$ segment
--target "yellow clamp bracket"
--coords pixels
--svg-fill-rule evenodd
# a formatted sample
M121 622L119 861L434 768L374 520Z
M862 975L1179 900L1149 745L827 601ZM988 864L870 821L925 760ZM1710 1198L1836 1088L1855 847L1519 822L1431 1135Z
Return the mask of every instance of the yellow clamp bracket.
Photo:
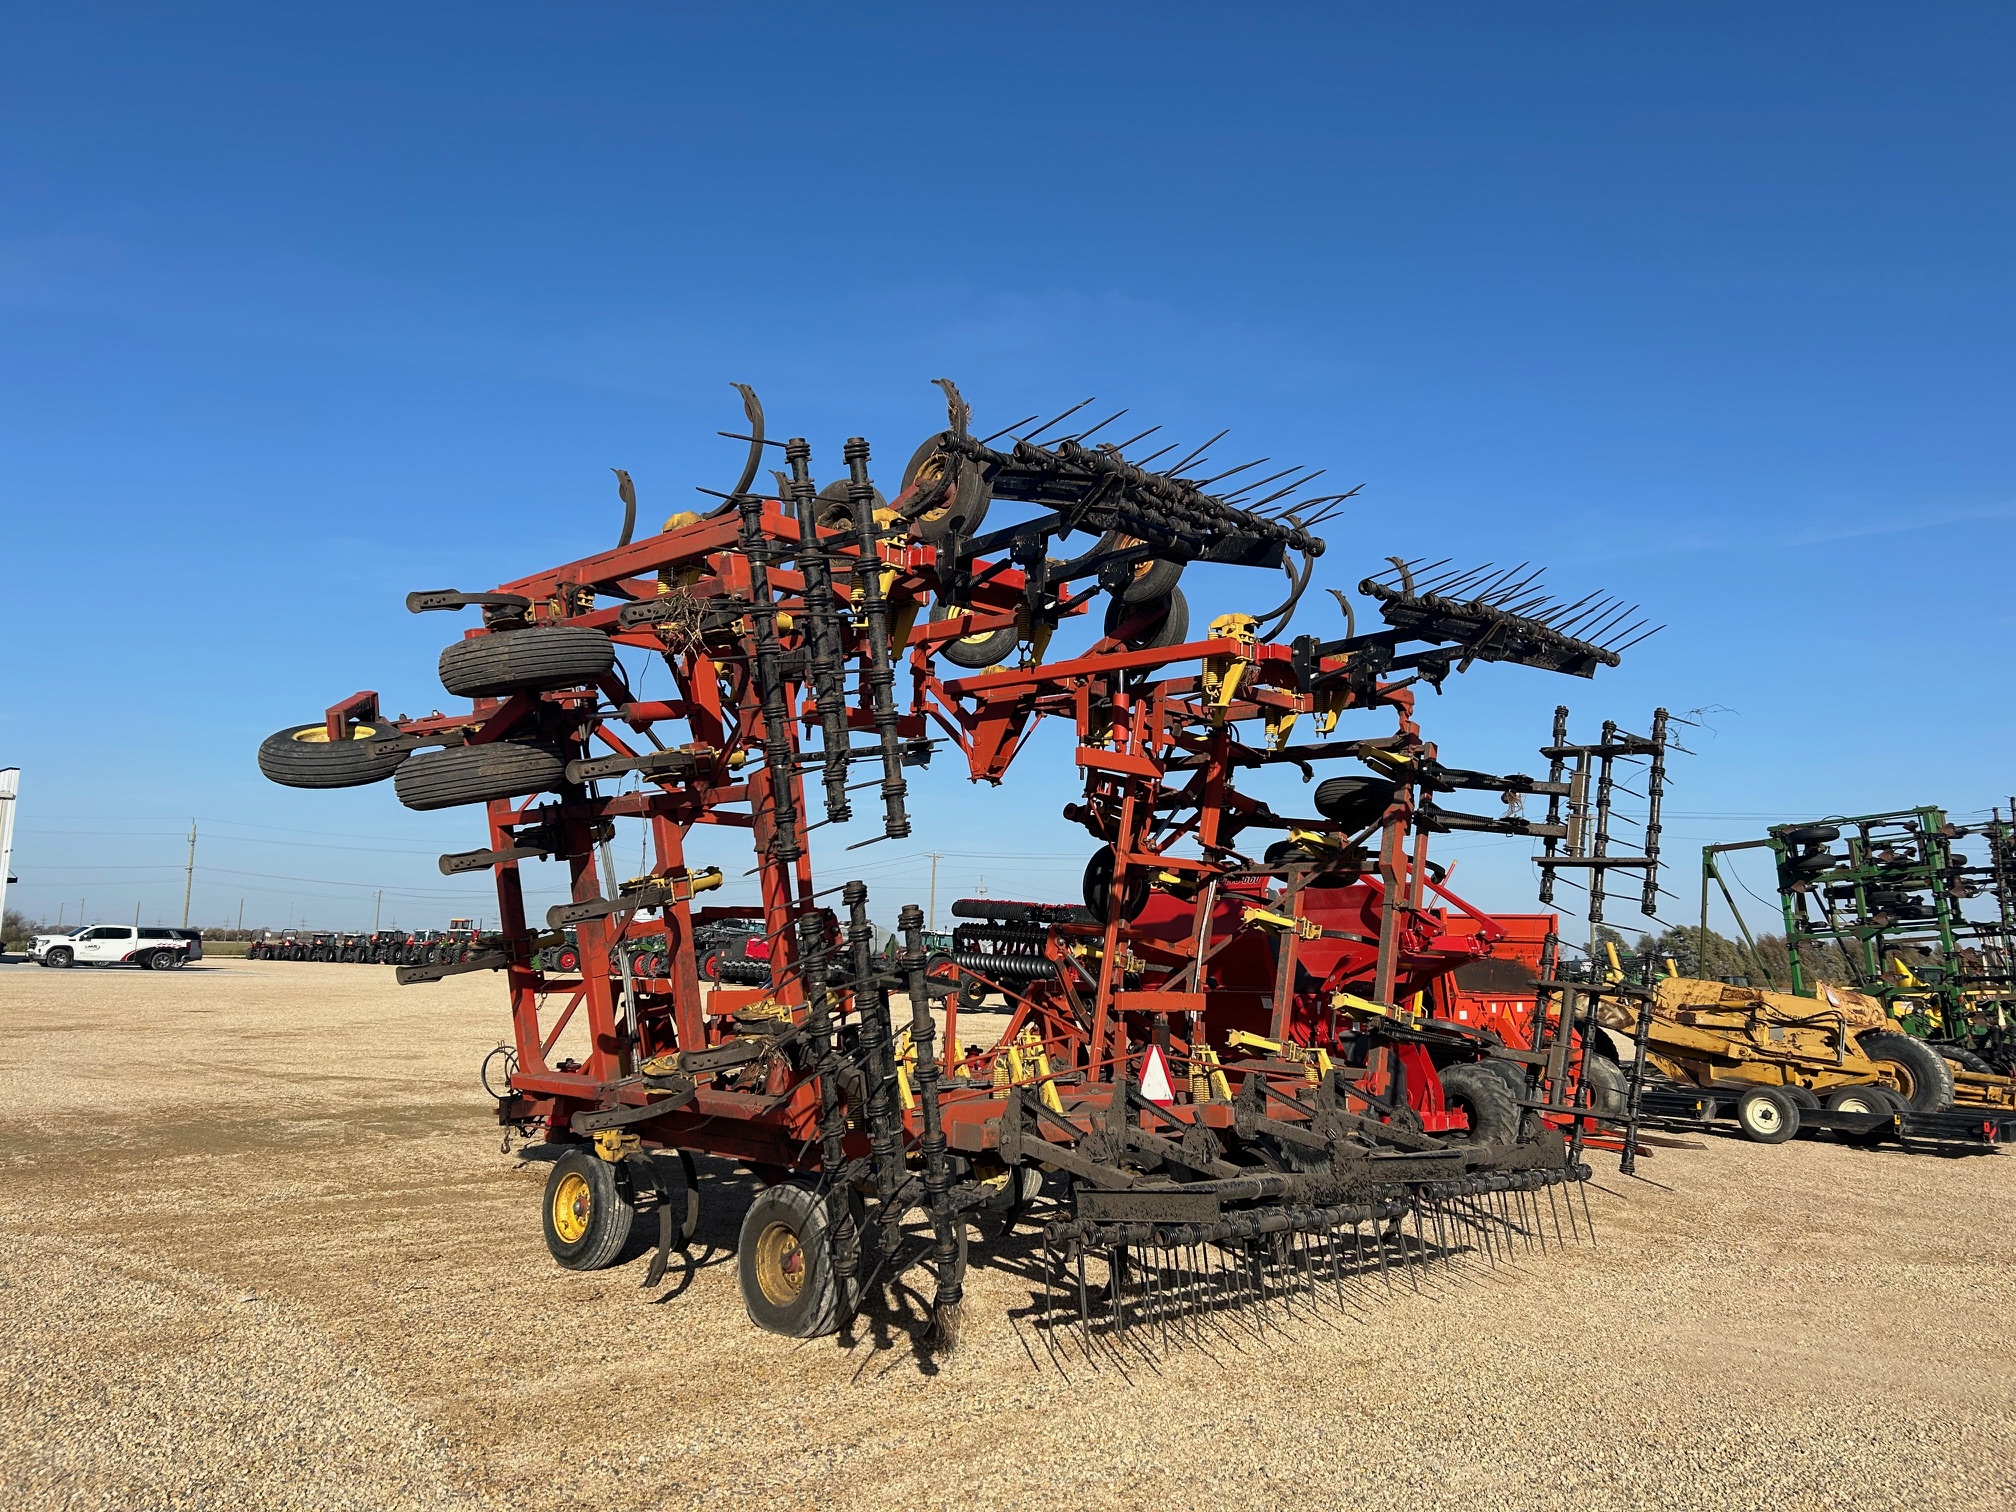
M993 1079L994 1097L1005 1100L1009 1088L1035 1084L1042 1104L1054 1112L1062 1112L1061 1097L1056 1087L1047 1052L1040 1035L1032 1024L1016 1039L1003 1046L994 1061Z
M1614 985L1624 980L1624 973L1614 941L1604 941L1609 967L1605 975L1606 983Z
M1319 734L1326 737L1334 732L1341 713L1348 702L1348 694L1340 690L1334 690L1317 695L1315 721Z
M1266 740L1270 749L1279 750L1285 747L1300 717L1299 712L1291 709L1279 709L1269 708L1265 715Z
M1192 1055L1188 1080L1192 1101L1198 1103L1231 1101L1229 1082L1215 1050L1207 1046L1199 1046Z
M1304 939L1314 940L1322 938L1322 927L1316 920L1295 918L1268 910L1255 905L1249 905L1243 909L1242 918L1247 923L1286 933L1293 933Z
M1212 710L1214 721L1222 722L1225 711L1234 700L1247 669L1250 665L1258 620L1251 615L1228 614L1216 618L1210 625L1210 638L1237 641L1243 648L1241 652L1205 658L1202 675L1202 686Z
M623 1159L625 1155L641 1148L641 1139L637 1134L619 1130L605 1130L594 1133L593 1140L597 1155L606 1162L615 1163Z
M1332 995L1332 1007L1358 1013L1384 1017L1398 1017L1405 1016L1397 1006L1379 1003L1350 993L1340 991Z
M1227 1037L1228 1048L1257 1050L1289 1062L1304 1065L1306 1083L1312 1086L1319 1085L1330 1073L1333 1063L1327 1049L1277 1041L1246 1031L1234 1030ZM1207 1049L1198 1053L1212 1056L1211 1065L1217 1066L1216 1056Z
M913 1075L917 1060L917 1052L910 1029L906 1028L897 1035L894 1045L897 1089L901 1108L907 1112L913 1110L916 1105L913 1088Z
M1913 988L1919 988L1922 984L1901 957L1893 957L1893 966L1902 985Z

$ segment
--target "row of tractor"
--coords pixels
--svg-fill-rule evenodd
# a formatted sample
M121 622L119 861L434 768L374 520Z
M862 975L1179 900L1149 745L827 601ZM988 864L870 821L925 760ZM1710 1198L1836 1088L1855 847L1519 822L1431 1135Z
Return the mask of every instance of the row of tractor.
M469 920L454 920L446 930L380 930L366 933L288 929L263 935L248 944L246 958L256 960L392 965L430 965L465 961L480 948L482 936Z

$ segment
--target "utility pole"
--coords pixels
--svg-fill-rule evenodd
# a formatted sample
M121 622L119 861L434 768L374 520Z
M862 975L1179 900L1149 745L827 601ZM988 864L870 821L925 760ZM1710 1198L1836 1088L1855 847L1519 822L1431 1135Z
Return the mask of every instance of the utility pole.
M196 822L192 819L187 862L185 868L185 890L181 923L184 928L188 927L197 835Z
M242 896L238 907L237 924L237 932L242 932L243 927L244 900Z
M373 928L373 934L379 933L380 917L382 910L382 889L375 893Z
M941 853L926 853L931 863L929 893L929 903L927 909L927 929L935 931L935 904L938 864L942 857Z
M0 915L4 915L6 891L9 883L15 880L11 873L11 855L18 794L19 768L0 769Z

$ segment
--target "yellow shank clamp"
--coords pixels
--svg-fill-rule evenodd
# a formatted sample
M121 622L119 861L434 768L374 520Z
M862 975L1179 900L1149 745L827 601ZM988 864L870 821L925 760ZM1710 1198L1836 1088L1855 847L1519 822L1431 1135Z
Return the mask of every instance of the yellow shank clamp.
M1202 684L1215 723L1222 723L1251 662L1256 639L1257 619L1251 615L1227 614L1217 618L1210 624L1210 637L1215 640L1229 640L1239 643L1241 651L1206 658L1203 665Z
M639 1135L621 1130L605 1130L594 1133L593 1140L597 1155L606 1162L615 1163L620 1161L628 1154L642 1148Z

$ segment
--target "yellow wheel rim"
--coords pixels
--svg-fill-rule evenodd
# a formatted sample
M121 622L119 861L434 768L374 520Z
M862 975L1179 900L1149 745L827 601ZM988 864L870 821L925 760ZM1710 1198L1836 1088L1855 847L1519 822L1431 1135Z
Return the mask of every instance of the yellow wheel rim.
M917 470L912 479L914 485L929 486L946 479L950 468L949 460L943 452L934 452ZM918 515L912 524L935 523L946 518L957 503L957 487L950 490L943 503Z
M310 744L330 744L325 725L316 725L295 731L291 737L294 742ZM345 741L368 740L380 733L377 726L366 724L357 724L346 728L344 736Z
M756 1250L756 1278L765 1298L776 1307L788 1306L798 1298L805 1281L805 1257L799 1235L785 1223L773 1222L766 1227L758 1238Z
M576 1172L569 1172L555 1185L551 1205L551 1221L556 1234L565 1244L578 1243L587 1232L593 1211L592 1189L584 1176Z

